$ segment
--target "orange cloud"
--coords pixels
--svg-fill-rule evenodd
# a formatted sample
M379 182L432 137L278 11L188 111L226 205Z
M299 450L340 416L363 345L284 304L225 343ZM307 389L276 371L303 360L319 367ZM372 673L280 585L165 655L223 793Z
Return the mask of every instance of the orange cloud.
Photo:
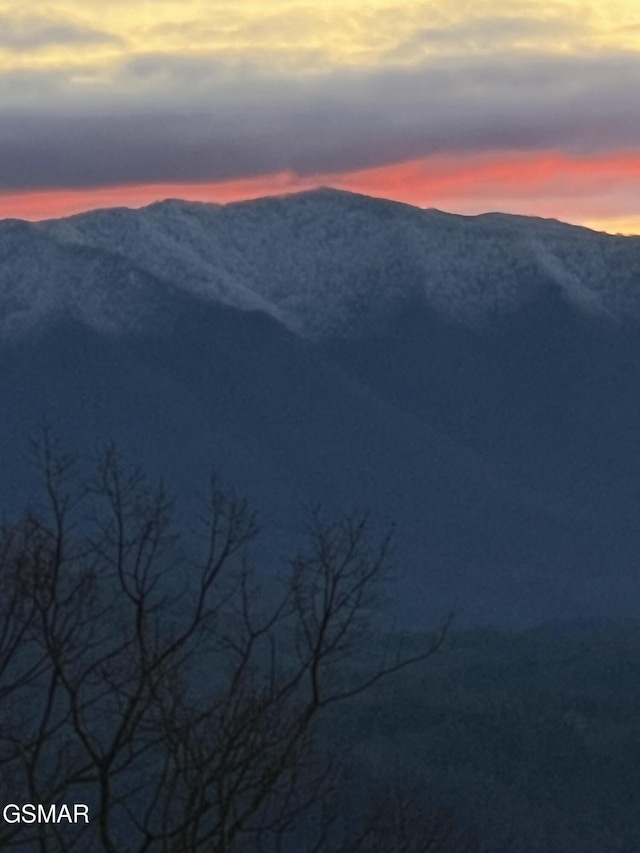
M96 207L125 206L138 207L162 198L176 197L197 201L227 202L329 186L396 200L423 207L434 207L468 215L497 210L535 216L551 217L612 231L611 223L625 222L625 230L640 234L640 153L632 151L578 158L554 152L486 154L462 158L445 155L353 172L325 174L301 178L289 172L208 184L165 184L120 186L82 190L42 191L0 196L0 217L17 217L34 220L67 215Z

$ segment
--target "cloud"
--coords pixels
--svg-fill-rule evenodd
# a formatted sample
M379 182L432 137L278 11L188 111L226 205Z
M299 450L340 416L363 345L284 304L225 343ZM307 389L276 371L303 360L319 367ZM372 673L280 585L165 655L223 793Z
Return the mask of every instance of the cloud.
M556 19L513 14L511 15L491 15L416 29L407 39L397 44L388 54L388 58L402 58L409 59L436 48L454 50L458 55L463 48L484 51L495 50L496 46L500 48L537 44L543 41L547 44L564 40L569 36L573 38L590 33L587 21Z
M122 44L122 39L115 35L90 27L62 21L56 18L36 16L5 15L0 15L0 49L18 52L34 50L52 46L70 46L104 44Z
M638 54L623 53L581 57L537 56L515 63L506 56L432 62L416 67L369 72L344 70L292 79L286 75L266 75L261 68L247 64L232 71L214 55L181 57L158 54L136 57L80 85L69 73L15 72L0 83L0 102L17 100L4 108L0 134L0 188L18 190L29 187L80 187L134 182L213 181L286 171L301 175L362 169L445 153L466 155L486 151L555 149L574 154L637 148L640 137L640 92L629 84L638 74Z

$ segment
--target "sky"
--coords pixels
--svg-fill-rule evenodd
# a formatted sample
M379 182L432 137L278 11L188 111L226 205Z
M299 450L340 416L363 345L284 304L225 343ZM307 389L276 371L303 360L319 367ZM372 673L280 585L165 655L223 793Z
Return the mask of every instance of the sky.
M18 3L0 2L0 217L39 219L105 206L139 206L166 197L223 202L329 186L465 214L500 211L555 218L615 233L640 233L640 0L502 0L318 0L314 2L223 0L22 0Z

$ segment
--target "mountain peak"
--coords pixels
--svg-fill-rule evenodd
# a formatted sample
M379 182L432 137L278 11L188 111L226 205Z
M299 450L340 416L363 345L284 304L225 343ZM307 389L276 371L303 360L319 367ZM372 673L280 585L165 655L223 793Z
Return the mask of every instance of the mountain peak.
M555 221L495 214L467 218L326 187L294 194L223 205L168 199L141 209L113 208L32 224L11 220L0 224L0 244L4 257L0 270L0 322L28 327L31 315L41 318L68 306L92 305L91 318L107 311L111 329L119 313L132 310L125 294L151 287L154 294L186 291L188 295L245 310L264 312L300 336L310 338L369 335L412 306L423 304L454 322L479 323L496 314L513 311L552 286L572 306L610 321L637 321L640 316L640 239L608 236Z

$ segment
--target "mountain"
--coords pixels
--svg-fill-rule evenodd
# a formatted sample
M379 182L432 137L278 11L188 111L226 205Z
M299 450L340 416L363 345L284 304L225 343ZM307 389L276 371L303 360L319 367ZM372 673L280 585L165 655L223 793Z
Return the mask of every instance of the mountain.
M175 487L182 513L188 515L211 467L249 495L261 515L265 553L273 564L297 542L302 507L321 503L330 512L368 508L381 523L398 525L397 611L409 624L422 625L455 605L463 621L514 624L561 616L638 615L640 603L637 575L640 544L640 238L615 237L553 221L496 214L465 218L332 190L221 206L167 201L139 210L103 210L47 222L0 221L0 400L2 407L0 507L11 515L32 490L27 438L46 417L65 445L84 456L111 438L126 455Z

